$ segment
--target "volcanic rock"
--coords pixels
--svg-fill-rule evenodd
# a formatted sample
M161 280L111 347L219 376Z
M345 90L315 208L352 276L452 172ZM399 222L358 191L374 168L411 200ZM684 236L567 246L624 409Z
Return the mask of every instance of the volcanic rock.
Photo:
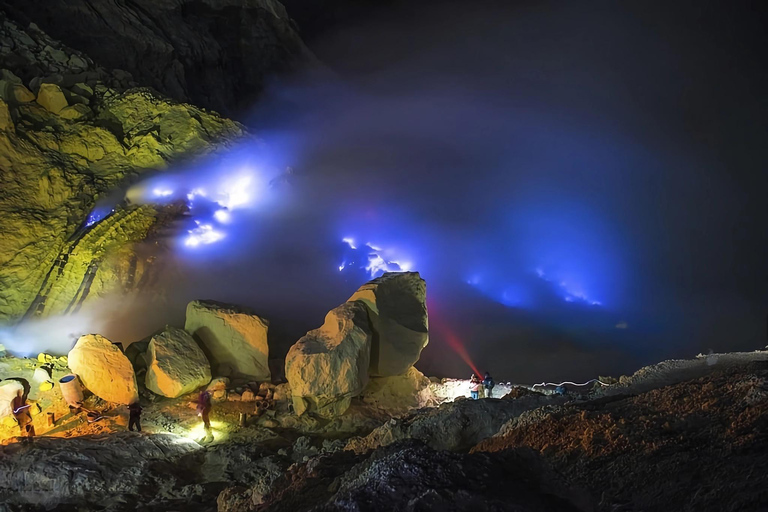
M8 105L4 100L0 100L0 131L13 130L15 126L12 119Z
M0 419L14 415L13 414L13 401L18 395L18 393L24 391L24 386L19 380L8 379L0 382Z
M430 388L430 380L414 367L411 367L405 374L391 377L372 377L361 395L363 402L391 412L407 410L412 408L423 407L435 404L436 400Z
M404 374L419 359L421 352L428 343L428 320L426 304L426 283L417 272L404 272L400 273L387 273L361 286L349 300L363 302L368 309L373 332L369 374L373 376L391 376Z
M65 107L59 112L61 118L74 121L81 120L88 117L92 115L92 111L89 107L81 103L77 103L72 105Z
M251 311L241 307L212 301L193 301L187 305L185 329L200 340L214 370L214 374L223 375L222 367L232 371L233 376L258 380L270 380L267 336L268 322Z
M523 397L515 400L485 399L479 400L462 400L443 404L437 408L417 411L401 419L393 419L374 430L366 437L350 439L346 449L361 453L404 439L418 439L435 449L455 451L470 448L482 440L496 434L506 422L528 411L548 405L559 405L565 402L566 398L554 395L539 395Z
M19 81L13 81L6 79L2 79L0 82L0 98L9 103L23 103L30 102L35 100L35 95Z
M97 199L105 197L128 178L165 167L180 157L192 158L215 146L223 148L245 134L242 127L211 112L164 98L155 91L137 88L126 91L110 71L94 64L89 58L47 36L27 22L20 26L0 14L0 59L3 63L2 80L23 87L18 78L34 91L42 90L40 102L46 104L47 90L57 99L58 116L36 102L19 102L17 96L0 104L0 209L3 219L0 225L0 322L69 312L112 290L132 291L155 282L163 261L138 256L136 244L146 239L161 217L156 206L115 206L115 212L85 230L84 226ZM88 97L91 115L79 104L66 107L58 93ZM54 58L59 52L42 51L46 46L71 56L63 65ZM88 69L78 68L85 61Z
M209 363L205 355L192 337L184 330L172 327L167 327L162 332L154 335L149 343L148 352L148 366L145 381L146 387L151 391L160 395L173 398L190 392L209 383L211 376Z
M52 113L57 114L68 105L66 98L58 85L48 83L40 84L40 87L37 97L37 103L44 107L47 110Z
M296 32L296 28L282 4L272 0L177 0L173 1L135 0L128 2L93 2L89 0L47 0L43 2L14 2L19 20L32 19L44 30L74 48L78 48L106 67L115 69L114 78L128 86L136 82L149 86L180 101L189 101L224 113L241 111L250 106L263 87L266 77L291 68L294 61L305 61L313 59ZM66 51L46 40L41 53L50 64L78 71L89 67L90 59ZM35 41L29 38L29 44L37 46Z
M81 336L68 355L68 363L70 368L79 378L83 385L95 395L107 401L122 404L130 404L138 400L138 389L133 368L129 360L118 347L105 337L94 334Z
M327 314L323 326L309 332L291 347L286 357L286 377L290 385L295 412L300 415L308 410L324 417L333 417L341 414L349 407L351 398L360 394L368 382L368 370L372 335L368 323L366 306L358 302L348 302L334 309Z

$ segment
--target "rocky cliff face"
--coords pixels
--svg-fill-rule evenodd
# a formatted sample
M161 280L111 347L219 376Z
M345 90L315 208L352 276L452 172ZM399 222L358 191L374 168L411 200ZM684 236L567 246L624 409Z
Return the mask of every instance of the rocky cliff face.
M242 108L249 106L264 86L265 80L271 74L289 69L293 63L311 58L282 4L274 0L142 0L106 2L94 0L47 0L43 2L29 2L25 0L7 0L4 7L21 23L34 22L54 37L87 54L103 66L125 70L131 73L136 81L182 101L188 101L230 115L240 114Z
M240 125L194 106L173 101L147 89L137 88L129 72L107 69L94 63L89 57L54 40L33 26L23 28L0 14L0 198L0 323L29 316L75 311L90 297L118 286L134 288L147 281L152 262L137 255L134 245L151 235L161 213L154 208L120 205L98 217L87 219L96 201L127 179L152 170L162 169L175 160L207 152L246 135Z

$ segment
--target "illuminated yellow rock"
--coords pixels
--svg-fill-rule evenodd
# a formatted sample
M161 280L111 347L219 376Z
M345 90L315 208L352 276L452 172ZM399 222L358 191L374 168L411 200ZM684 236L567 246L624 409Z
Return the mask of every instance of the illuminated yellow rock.
M268 361L269 350L267 340L268 322L246 308L212 301L193 301L187 305L186 314L185 330L200 340L206 353L209 356L214 375L235 376L259 381L271 379Z
M134 371L130 362L120 349L109 340L101 335L89 334L80 337L72 350L68 353L68 361L70 369L77 375L85 388L106 401L128 405L138 400L138 390Z
M436 403L436 399L430 388L430 380L413 366L401 375L386 377L372 377L361 395L362 402L392 412L397 412L413 408L425 407Z
M52 390L54 386L53 382L49 381L43 381L39 386L39 390L42 391L47 391Z
M40 90L38 101L12 72L0 70L0 123L0 269L0 323L14 322L27 314L33 316L56 315L116 290L132 291L155 266L145 258L137 258L136 243L144 241L158 217L155 208L118 208L117 214L107 218L75 244L73 236L83 224L97 200L111 193L129 177L165 168L180 158L187 159L230 144L247 134L241 125L204 109L170 100L149 89L116 89L110 71L99 68L88 59L67 59L89 69L65 69L60 73L68 79L58 85L41 83L49 75L24 76L33 90ZM43 52L25 52L23 67L11 69L28 74L46 68ZM6 18L3 25L10 49L24 47L25 31ZM61 255L66 255L74 244L77 252L61 273L52 269ZM94 260L93 280L81 287ZM85 100L98 109L90 113L83 104ZM69 52L64 46L48 40L50 46ZM39 303L33 303L38 296L46 298ZM60 63L56 65L63 69L71 64Z
M372 334L368 325L367 310L363 303L349 302L336 308L327 314L323 326L309 332L292 346L286 357L285 369L296 414L300 415L308 411L323 417L333 417L344 413L350 404L351 398L360 394L368 382L368 371Z
M48 111L52 113L57 114L68 105L66 98L61 88L57 85L49 83L45 83L40 85L38 92L36 102Z
M391 376L404 374L418 360L423 349L428 343L428 320L426 302L426 283L417 272L388 273L361 286L348 301L361 301L368 308L371 325L374 333L369 372L370 376Z
M145 384L148 389L157 394L168 397L177 397L190 392L209 383L211 379L211 375L209 363L205 355L190 334L181 329L166 326L166 329L152 337L149 343L147 354L148 363Z
M62 108L59 114L63 119L74 120L78 120L83 119L90 116L92 113L91 109L86 105L79 103L72 105Z
M4 131L9 130L13 130L15 127L13 120L11 116L8 104L4 101L0 99L0 130Z

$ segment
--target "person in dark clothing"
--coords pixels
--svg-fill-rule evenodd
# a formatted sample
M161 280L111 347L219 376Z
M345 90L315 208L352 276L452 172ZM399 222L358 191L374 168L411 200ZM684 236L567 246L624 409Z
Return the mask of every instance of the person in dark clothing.
M202 417L203 422L207 437L211 435L210 413L212 406L210 393L206 391L202 391L199 396L197 409L198 415Z
M137 431L141 433L141 423L140 423L142 408L138 402L134 402L128 406L129 412L129 418L128 427L129 431L133 431L135 426Z
M491 398L492 389L495 385L494 381L489 372L486 372L483 379L482 384L485 391L485 398Z
M18 394L14 399L12 403L13 413L22 435L25 441L30 440L35 436L35 432L30 411L30 404L26 404L26 395L23 390L19 390Z

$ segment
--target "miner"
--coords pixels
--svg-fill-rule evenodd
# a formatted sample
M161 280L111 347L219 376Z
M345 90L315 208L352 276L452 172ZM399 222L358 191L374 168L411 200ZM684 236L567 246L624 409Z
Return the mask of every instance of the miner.
M212 406L210 392L204 391L199 394L197 409L198 416L201 416L203 421L206 434L207 437L211 435L210 413Z
M137 431L141 433L141 418L142 408L138 401L132 403L128 406L129 414L129 418L128 427L129 431L133 431L135 426Z
M489 372L485 372L484 378L482 382L483 387L485 391L485 398L491 398L492 390L495 385L494 381Z

